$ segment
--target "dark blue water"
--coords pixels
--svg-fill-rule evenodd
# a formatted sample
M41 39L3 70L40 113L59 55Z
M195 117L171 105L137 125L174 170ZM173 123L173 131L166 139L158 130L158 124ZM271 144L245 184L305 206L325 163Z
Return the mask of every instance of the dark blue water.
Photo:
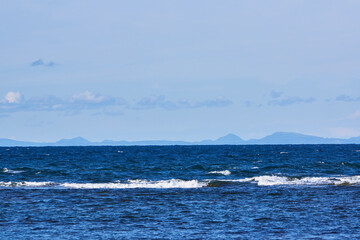
M0 148L0 239L198 239L360 239L360 145L282 145L278 146L196 146L102 147L52 147L30 148Z

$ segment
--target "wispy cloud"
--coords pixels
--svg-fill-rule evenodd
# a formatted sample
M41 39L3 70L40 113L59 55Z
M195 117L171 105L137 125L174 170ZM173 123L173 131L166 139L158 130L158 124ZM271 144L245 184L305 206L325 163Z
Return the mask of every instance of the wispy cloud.
M8 92L4 98L5 99L0 100L0 110L3 112L9 112L32 111L62 111L77 112L83 110L100 108L108 106L126 106L127 102L121 98L116 98L99 95L88 91L82 93L76 94L69 98L60 98L52 95L39 97L33 97L26 100L21 93L17 92Z
M188 100L172 101L168 100L163 96L150 96L152 97L147 97L143 98L135 104L134 109L148 109L161 108L167 110L174 110L194 108L200 108L205 107L209 108L216 107L224 107L228 106L232 104L232 101L222 97L214 99L210 99L201 101L192 101Z
M287 96L289 97L278 98L280 99L272 100L268 101L268 105L279 106L287 106L300 103L311 103L315 101L315 98L307 98L295 97L291 97Z
M360 97L352 97L348 95L343 94L338 96L334 99L337 101L351 102L360 101Z
M94 115L101 115L118 116L123 114L123 110L141 110L158 108L168 110L174 110L194 108L201 108L205 107L209 108L218 107L225 107L231 105L231 101L225 98L218 98L199 101L182 100L178 101L172 101L168 100L163 96L154 96L142 98L134 103L130 103L124 99L119 97L112 97L94 93L89 91L85 91L66 98L60 98L52 95L25 99L20 92L8 92L3 99L0 100L0 111L3 113L7 113L25 111L62 111L69 115L73 115L85 110L98 110Z
M262 107L262 104L259 104L255 102L251 101L249 101L249 100L245 102L246 107Z
M31 65L33 67L42 66L51 67L52 67L56 64L53 61L45 62L41 59L39 59L37 60L32 62Z
M104 96L99 95L95 95L95 94L89 91L86 91L81 93L73 95L71 99L72 102L76 102L91 103L100 103L105 101L106 100Z
M161 108L169 110L176 108L175 104L173 102L166 100L164 96L152 96L148 97L145 97L138 101L132 108L137 109L153 109L158 107Z
M316 99L312 97L306 98L304 98L296 96L290 96L286 95L282 92L278 91L272 91L266 96L270 96L270 100L266 101L268 106L282 106L280 107L288 106L296 104L305 103L311 103L316 101ZM258 103L250 100L245 101L245 103L246 107L261 107L266 106L266 104L262 103Z
M279 98L282 94L283 96L283 92L277 91L272 91L271 93L270 91L270 96L273 98Z
M104 115L111 116L115 117L124 115L124 112L120 110L114 109L110 109L106 108L92 114L94 116Z
M129 103L124 99L119 97L112 97L93 93L89 91L88 91L83 92L78 94L75 94L68 100L67 105L72 107L72 109L82 110L83 109L89 109L102 108L110 106L115 106L128 107Z

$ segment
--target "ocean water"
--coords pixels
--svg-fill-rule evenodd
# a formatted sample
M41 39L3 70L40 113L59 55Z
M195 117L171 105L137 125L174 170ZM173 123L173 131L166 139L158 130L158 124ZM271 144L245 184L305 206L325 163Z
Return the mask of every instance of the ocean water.
M360 145L267 145L263 146L172 146L90 147L44 147L0 148L0 239L223 239L360 239Z

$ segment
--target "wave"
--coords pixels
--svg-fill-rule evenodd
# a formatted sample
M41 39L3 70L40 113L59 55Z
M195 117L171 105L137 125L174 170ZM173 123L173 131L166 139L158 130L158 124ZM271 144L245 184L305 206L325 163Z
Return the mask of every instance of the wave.
M250 178L235 180L231 180L237 182L253 182L260 186L267 186L288 185L344 185L360 185L360 176L351 176L329 177L306 177L300 178L280 176L259 176L257 177Z
M254 183L260 186L302 185L305 186L328 185L360 185L360 175L356 176L317 177L307 177L299 178L280 176L276 176L261 176L239 179L230 179L226 180L216 179L194 180L185 180L175 179L155 181L143 180L129 180L125 182L97 183L66 183L44 182L0 182L0 187L4 187L9 188L13 187L32 188L45 188L78 189L132 189L137 188L160 189L189 188L218 187L222 187L230 185L249 183Z
M351 176L329 177L307 177L299 178L280 176L276 176L260 176L248 178L239 179L219 180L211 180L207 186L213 187L222 186L229 184L238 183L255 183L259 186L278 186L285 185L283 186L290 185L317 186L324 185L360 185L360 175L356 176Z
M142 180L130 180L125 183L64 183L59 186L67 188L86 189L92 189L105 188L118 189L141 188L198 188L205 187L208 183L204 181L192 180L188 181L176 179L169 180L152 181Z
M360 176L344 176L340 177L310 177L298 178L280 177L276 177L276 179L267 178L263 177L259 180L258 184L261 185L356 185L360 184Z
M49 187L54 186L57 184L53 182L30 182L24 181L22 182L0 182L0 187Z
M24 172L25 171L13 170L5 168L4 168L0 171L4 173L15 174Z
M231 172L228 170L224 170L222 171L213 171L206 173L208 174L212 174L227 175L231 175Z
M189 181L182 180L176 179L172 179L168 180L153 181L143 180L130 180L123 183L119 182L107 183L65 183L43 182L0 182L0 187L24 187L33 188L54 187L58 188L81 189L120 189L143 188L161 188L165 189L174 188L199 188L207 186L208 181L189 180Z

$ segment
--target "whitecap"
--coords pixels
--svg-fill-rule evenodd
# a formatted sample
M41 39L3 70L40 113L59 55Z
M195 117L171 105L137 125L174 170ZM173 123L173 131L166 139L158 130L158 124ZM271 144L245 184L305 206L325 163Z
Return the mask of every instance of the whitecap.
M253 180L254 181L260 186L264 186L287 185L355 185L360 184L360 176L353 176L331 177L311 177L295 178L279 176L257 176L259 177L254 177Z
M41 187L52 186L56 185L55 183L51 182L30 182L24 181L22 182L0 182L0 187Z
M23 171L13 170L5 168L4 169L3 167L2 172L11 174L15 174L25 172Z
M143 188L161 188L165 189L174 188L198 188L205 187L208 182L206 181L191 180L187 181L178 179L171 179L169 180L152 181L144 180L130 180L126 182L121 183L117 182L111 183L63 183L59 185L62 187L68 188L85 189L120 189Z
M29 182L25 181L21 182L0 182L0 187L15 187L34 188L53 187L60 188L83 189L122 189L145 188L161 188L165 189L178 188L199 188L206 187L209 181L205 181L191 180L170 179L170 180L151 181L145 180L129 180L125 182L120 182L118 181L110 183L66 183L44 182Z
M228 170L224 170L222 171L213 171L206 173L208 174L212 174L227 175L231 175L231 172Z
M245 178L243 179L231 179L225 180L223 181L232 182L242 182L240 183L247 182L253 182L254 180L254 178Z
M356 176L346 176L324 177L307 177L297 178L273 175L266 175L260 176L239 179L233 179L221 180L215 179L193 180L184 180L176 179L153 181L139 179L124 181L125 182L118 181L107 183L66 183L44 182L0 182L0 187L12 187L35 188L50 188L48 187L75 189L132 189L136 188L159 189L190 188L197 188L210 187L211 183L216 182L252 183L254 183L260 186L302 185L306 186L327 185L360 185L360 175Z
M255 183L259 186L269 186L292 185L300 185L309 186L314 185L312 186L321 185L360 185L360 175L354 176L346 176L324 177L311 177L295 178L291 177L279 176L274 175L270 176L264 175L266 176L259 176L241 179L223 180L229 182L236 182L243 183L247 182L251 183Z

